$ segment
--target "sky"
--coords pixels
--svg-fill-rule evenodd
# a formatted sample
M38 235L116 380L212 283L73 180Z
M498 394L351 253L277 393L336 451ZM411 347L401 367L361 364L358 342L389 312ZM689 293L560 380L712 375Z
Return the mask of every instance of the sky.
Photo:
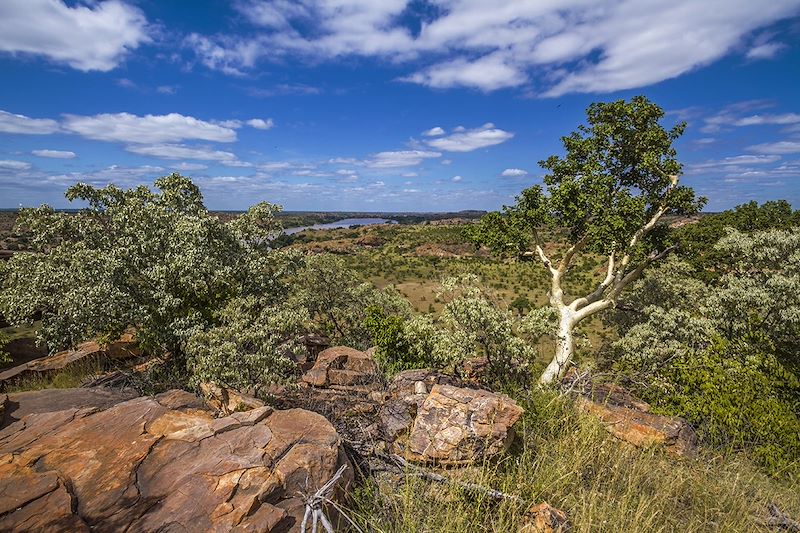
M238 210L266 199L289 210L358 211L447 211L500 208L523 189L541 182L540 160L564 152L560 140L583 122L588 104L645 95L665 110L664 126L687 121L686 134L675 144L685 171L681 181L709 199L706 211L719 211L752 200L786 199L800 209L800 0L228 0L163 1L155 0L0 0L0 209L46 203L58 208L71 207L63 192L75 182L132 187L176 171L193 179L201 188L208 208Z

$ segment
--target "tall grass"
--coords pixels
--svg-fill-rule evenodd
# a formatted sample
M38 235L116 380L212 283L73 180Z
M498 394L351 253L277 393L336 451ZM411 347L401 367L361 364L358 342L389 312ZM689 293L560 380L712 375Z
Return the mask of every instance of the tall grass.
M766 516L766 505L773 502L790 515L800 516L800 489L762 475L746 458L702 453L696 459L682 459L669 456L659 449L638 449L614 439L591 416L578 414L567 399L536 392L527 394L522 400L527 412L520 424L518 443L508 456L471 469L444 473L452 478L457 477L521 497L533 503L548 502L566 512L575 532L679 532L710 531L737 532L767 531L757 518ZM456 484L435 484L409 473L398 476L385 475L367 482L354 492L349 511L364 530L390 532L514 532L524 522L525 506L511 501L496 502Z

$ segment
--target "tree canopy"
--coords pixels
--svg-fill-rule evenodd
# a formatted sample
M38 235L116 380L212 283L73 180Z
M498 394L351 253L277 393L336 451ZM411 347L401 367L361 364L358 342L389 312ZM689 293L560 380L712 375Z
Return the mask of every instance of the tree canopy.
M489 245L496 252L515 255L533 252L551 275L550 303L560 314L558 352L542 377L541 382L548 383L564 371L571 360L574 346L573 329L584 318L611 306L624 288L637 278L650 263L664 257L672 249L665 242L665 227L659 223L664 215L696 213L704 204L706 199L696 197L693 190L678 184L681 168L673 143L685 130L684 122L666 130L660 123L665 112L645 97L637 96L630 100L591 104L587 110L587 122L562 140L565 156L554 155L539 163L547 172L543 179L544 187L535 185L524 190L516 199L516 204L487 215L468 230L473 242ZM606 276L593 292L566 302L561 282L576 255L582 252L602 254L607 257ZM555 251L547 249L541 231L548 229L561 240Z

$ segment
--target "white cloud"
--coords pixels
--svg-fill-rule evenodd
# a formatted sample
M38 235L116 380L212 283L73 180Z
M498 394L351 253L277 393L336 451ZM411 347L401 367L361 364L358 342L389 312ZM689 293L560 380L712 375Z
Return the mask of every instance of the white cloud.
M399 168L419 165L423 160L431 158L437 158L441 156L441 153L437 152L417 150L409 150L405 151L388 151L376 153L363 163L370 168Z
M31 164L26 162L13 160L0 160L0 169L5 170L26 170L31 168Z
M400 175L403 177L407 177L408 178L413 177L417 177L419 173L415 172L406 172Z
M504 54L490 54L475 60L458 58L436 64L426 69L401 78L401 81L407 81L434 88L470 87L489 92L499 89L519 86L526 83L527 77L520 68L509 61Z
M164 115L151 115L139 116L128 113L120 113L112 114L106 113L92 116L65 115L62 126L65 130L90 139L134 143L155 143L176 142L190 139L221 142L232 142L236 140L236 133L233 129L176 113Z
M80 3L71 7L59 0L3 0L0 4L0 51L14 54L18 53L40 55L57 62L65 63L81 71L108 71L116 67L127 53L135 49L141 44L149 41L146 18L140 10L120 0Z
M757 60L766 59L770 59L774 57L782 50L787 47L784 44L775 42L770 42L768 43L760 44L751 48L745 56L749 59Z
M441 164L447 166L451 164L452 164L452 160L448 159L443 159L441 162Z
M430 136L428 137L444 135L445 131L443 128L436 126L422 133L423 136Z
M53 133L59 130L59 125L55 120L47 119L35 119L23 115L15 114L0 110L0 132L7 133L32 134L48 134Z
M796 141L778 141L780 142L757 144L758 145L749 146L748 149L761 154L787 154L800 153L800 142Z
M469 87L487 91L535 83L540 94L556 96L571 92L605 92L645 86L675 77L708 64L736 50L747 50L751 57L763 57L776 52L774 43L755 41L743 47L752 32L798 13L799 0L772 0L766 3L747 0L674 0L670 2L645 2L629 0L580 0L544 1L448 0L423 14L408 0L306 0L300 2L257 0L242 0L234 4L244 17L262 30L254 36L235 34L212 36L192 35L185 41L204 65L237 75L263 61L282 61L294 56L314 61L337 60L347 56L375 57L420 67L400 79L437 88Z
M247 121L246 122L249 126L257 129L266 130L274 127L274 123L271 118L266 120L255 118Z
M127 151L141 155L167 159L186 159L205 160L225 162L232 162L237 160L236 155L231 152L174 144L156 144L152 145L134 145L126 147Z
M177 91L177 86L163 85L157 87L156 90L158 93L171 95L176 93Z
M204 164L183 162L176 165L171 165L171 168L182 171L189 171L204 170L208 168L208 166Z
M41 157L63 159L72 159L76 157L75 152L58 150L40 149L42 150L33 150L31 153L36 156Z
M459 182L463 180L463 177L459 175L457 175L451 178L452 183L453 182Z
M426 141L428 145L439 150L454 152L467 152L486 147L502 143L512 138L514 134L495 127L494 124L488 123L478 128L458 132L447 136Z
M794 113L784 113L786 114L772 115L768 114L762 115L754 115L741 118L730 123L735 126L765 125L769 124L784 125L800 123L800 114Z
M519 177L527 175L528 173L527 171L522 169L516 168L506 168L501 174L502 176L507 177Z

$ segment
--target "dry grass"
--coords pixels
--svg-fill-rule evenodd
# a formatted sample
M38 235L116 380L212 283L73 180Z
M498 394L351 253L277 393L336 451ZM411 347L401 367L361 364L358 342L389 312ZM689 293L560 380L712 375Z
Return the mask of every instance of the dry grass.
M577 414L565 400L536 393L528 396L517 448L502 461L491 462L464 475L474 482L519 496L534 503L545 501L567 512L575 532L693 532L708 531L739 532L768 531L757 523L757 517L766 516L766 506L772 501L792 516L800 516L800 490L760 474L746 458L703 453L696 459L675 459L657 449L641 450L620 442L607 434L592 418ZM365 530L388 532L468 532L477 531L514 532L523 522L525 507L512 502L497 503L455 485L434 484L409 474L394 480L370 481L358 490L349 509Z

